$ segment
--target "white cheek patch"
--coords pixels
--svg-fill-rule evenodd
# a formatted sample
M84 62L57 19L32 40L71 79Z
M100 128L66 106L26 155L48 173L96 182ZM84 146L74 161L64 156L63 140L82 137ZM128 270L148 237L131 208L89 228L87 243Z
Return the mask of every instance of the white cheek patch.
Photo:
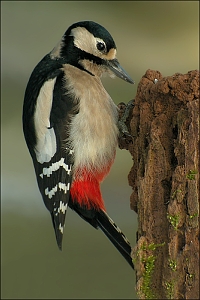
M93 54L94 50L94 47L96 47L95 43L95 39L94 37L86 28L82 27L76 27L71 30L71 36L74 36L74 45L80 49L85 51L88 53L89 53Z
M36 136L37 140L36 141L35 151L37 160L40 163L49 162L56 152L56 138L55 133L53 128L49 128L50 126L50 114L52 105L53 95L53 91L56 79L56 78L47 81L43 85L38 96L35 111L34 117L34 121Z
M71 30L71 34L70 35L74 37L74 45L80 49L83 50L88 53L92 54L96 56L107 60L111 60L116 58L116 50L115 48L111 48L108 53L105 51L107 53L104 53L98 50L97 47L97 43L99 42L105 43L101 38L95 37L85 28L83 27L76 27Z

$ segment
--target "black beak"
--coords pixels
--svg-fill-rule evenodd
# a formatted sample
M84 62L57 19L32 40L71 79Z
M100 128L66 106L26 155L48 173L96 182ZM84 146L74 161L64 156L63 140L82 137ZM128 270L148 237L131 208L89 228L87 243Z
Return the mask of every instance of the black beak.
M106 61L106 64L109 69L118 77L132 84L134 84L135 83L122 67L120 65L117 59L112 59L114 60L110 60Z

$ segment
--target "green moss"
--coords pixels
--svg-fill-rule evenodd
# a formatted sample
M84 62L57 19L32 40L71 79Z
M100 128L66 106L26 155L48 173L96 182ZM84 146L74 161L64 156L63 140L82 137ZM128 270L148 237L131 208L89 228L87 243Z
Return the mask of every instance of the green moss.
M179 219L180 219L179 215L175 215L173 216L169 214L167 214L167 218L172 226L173 226L173 227L176 231L178 229Z
M166 292L167 299L173 299L174 289L174 283L172 282L165 282Z
M187 179L191 180L195 180L196 178L196 174L199 172L196 170L189 170L189 172L186 176Z
M176 271L177 267L177 262L175 260L169 259L168 258L169 265L172 271Z
M143 261L145 268L145 270L143 274L143 282L142 287L141 289L145 296L145 299L151 299L155 298L155 297L150 286L152 274L155 267L155 256L151 255L149 257L145 258L144 257L142 263Z
M160 244L158 244L152 243L148 245L144 243L141 248L143 250L150 250L154 251L156 248L161 247L165 245L165 242L164 242Z
M165 242L158 244L152 243L148 245L145 242L138 251L138 257L140 251L143 251L144 253L141 260L144 265L144 269L145 269L142 275L142 280L143 278L141 289L142 294L144 295L145 299L154 299L155 297L151 287L151 283L154 269L155 268L155 264L156 256L146 254L150 251L154 251L157 249L155 248L161 247L165 245Z
M187 273L186 276L186 280L188 285L192 288L194 286L195 274L193 274Z
M178 189L174 191L171 197L172 199L176 198L176 197L178 193L182 193L182 190Z
M194 214L189 216L190 219L192 219L198 216L198 213L194 213Z

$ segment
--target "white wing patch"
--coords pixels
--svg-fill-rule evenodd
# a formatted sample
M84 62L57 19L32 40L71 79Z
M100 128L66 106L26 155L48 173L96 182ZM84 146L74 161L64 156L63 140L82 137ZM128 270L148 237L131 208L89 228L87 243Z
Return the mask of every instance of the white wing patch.
M53 163L47 168L43 168L43 172L40 175L40 176L42 179L44 175L45 176L50 177L54 171L56 171L61 167L63 167L69 176L71 172L71 165L68 165L64 163L64 158L61 158L60 161Z
M39 163L49 162L56 152L56 138L55 133L53 128L49 128L50 126L50 114L52 106L53 95L53 91L56 79L57 78L50 79L44 83L41 89L37 99L35 112L34 117L34 122L37 140L35 148L36 158Z

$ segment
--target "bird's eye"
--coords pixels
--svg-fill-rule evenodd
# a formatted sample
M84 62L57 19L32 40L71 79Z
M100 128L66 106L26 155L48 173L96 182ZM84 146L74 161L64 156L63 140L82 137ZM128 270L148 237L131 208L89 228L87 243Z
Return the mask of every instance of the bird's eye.
M106 48L105 44L102 42L97 42L97 46L96 44L98 50L100 51L104 51Z

